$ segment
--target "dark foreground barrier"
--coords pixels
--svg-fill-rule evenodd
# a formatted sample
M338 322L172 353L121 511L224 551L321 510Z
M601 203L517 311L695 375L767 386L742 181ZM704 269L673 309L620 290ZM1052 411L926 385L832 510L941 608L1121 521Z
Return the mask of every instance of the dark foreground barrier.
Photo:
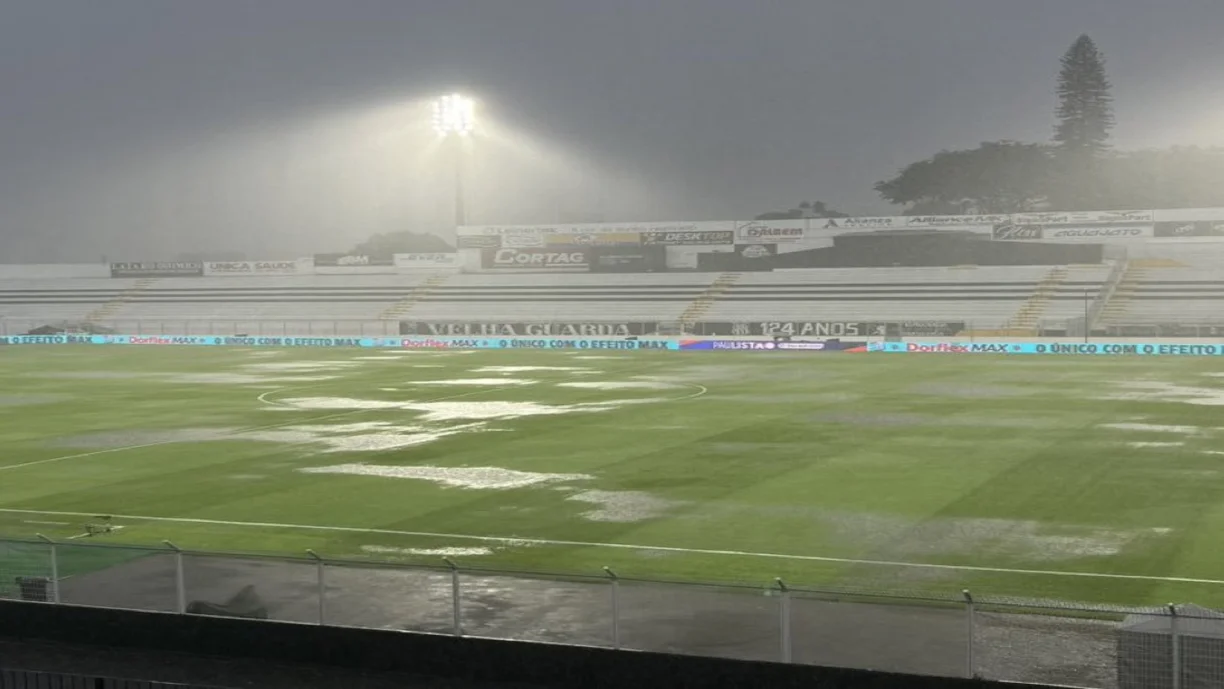
M1034 688L1040 685L1004 684L978 680L911 676L864 671L534 643L387 631L44 604L0 601L0 637L34 639L70 644L126 648L360 669L366 672L400 672L444 678L490 682L520 682L546 686L597 689L769 688L872 689L985 689L989 687Z
M7 670L0 668L0 689L223 689L198 685L187 685L124 679L14 670Z

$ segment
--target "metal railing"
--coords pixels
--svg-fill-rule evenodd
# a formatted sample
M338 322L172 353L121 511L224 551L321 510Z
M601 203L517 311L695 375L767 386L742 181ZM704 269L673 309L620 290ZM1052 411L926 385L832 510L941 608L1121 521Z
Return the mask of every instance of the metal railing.
M1224 686L1224 615L1191 606L1131 607L994 597L965 591L907 593L807 587L778 579L748 585L642 580L606 568L585 575L505 571L460 565L453 559L437 559L436 566L379 561L331 559L312 551L293 557L188 551L168 542L158 547L44 540L0 539L0 596L56 604L94 606L185 614L213 614L285 622L399 630L870 669L940 676L960 676L1102 688Z

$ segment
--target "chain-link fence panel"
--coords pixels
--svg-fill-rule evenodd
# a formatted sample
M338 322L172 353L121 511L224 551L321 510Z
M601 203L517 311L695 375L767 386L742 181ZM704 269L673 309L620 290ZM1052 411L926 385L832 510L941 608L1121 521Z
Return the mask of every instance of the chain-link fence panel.
M453 614L451 574L440 568L397 566L373 563L327 561L324 566L324 613L327 624L368 628L441 633L453 633Z
M980 599L975 605L973 633L975 670L980 677L987 679L1113 689L1118 686L1118 633L1126 614L1122 609L1100 606L1096 608L1053 602L1007 603Z
M0 599L10 599L44 601L50 601L54 599L53 582L55 566L53 562L54 553L51 545L44 542L0 541Z
M619 588L619 629L622 646L630 649L753 660L776 661L782 659L782 609L779 599L763 588L696 585L649 582L622 579Z
M317 565L309 560L182 553L183 604L187 613L296 622L319 622L320 596Z
M796 590L791 592L793 656L795 662L818 665L940 676L969 676L969 615L965 603L952 599L894 598L862 593Z
M464 570L458 573L461 623L464 634L493 638L552 642L600 646L612 646L613 613L610 582L607 578L559 577Z
M60 578L60 598L62 603L138 610L171 612L177 609L177 582L175 558L171 550L139 547L96 544L75 541L68 543L58 543L56 549Z

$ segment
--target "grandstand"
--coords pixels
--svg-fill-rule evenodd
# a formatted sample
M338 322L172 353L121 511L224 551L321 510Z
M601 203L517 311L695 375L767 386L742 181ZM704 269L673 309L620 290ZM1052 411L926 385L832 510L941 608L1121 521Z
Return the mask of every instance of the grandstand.
M1085 301L1097 299L1110 273L1110 265L1081 266L968 266L956 268L841 268L739 273L582 274L578 273L507 275L465 274L392 275L306 275L227 279L191 278L0 280L0 315L15 328L60 321L141 324L144 330L157 323L184 333L253 331L259 322L288 321L303 332L319 332L307 322L345 323L336 327L357 333L391 332L389 325L403 319L432 321L648 321L690 325L700 321L890 321L943 320L967 322L978 328L1034 328L1039 322L1068 320L1083 315Z

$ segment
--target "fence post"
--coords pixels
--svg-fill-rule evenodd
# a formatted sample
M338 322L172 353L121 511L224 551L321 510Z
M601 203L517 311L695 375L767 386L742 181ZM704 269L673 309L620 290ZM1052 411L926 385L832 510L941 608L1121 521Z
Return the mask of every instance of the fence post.
M603 570L610 580L611 625L612 637L612 645L615 650L620 650L621 648L619 621L620 613L620 590L619 578L610 568L605 566Z
M1167 607L1171 617L1170 621L1172 682L1171 685L1172 689L1181 689L1182 681L1182 657L1179 630L1179 621L1176 607L1173 603L1169 603Z
M326 599L325 588L325 563L322 557L310 548L305 551L316 561L318 602L317 621L319 625L325 625L325 603Z
M42 534L35 535L49 545L49 558L50 572L51 602L56 604L61 603L59 587L58 557L57 548L57 544L51 539Z
M176 611L180 614L186 614L186 600L185 575L184 566L184 555L182 550L177 546L168 540L164 540L163 543L175 551L176 579Z
M452 590L453 635L463 637L461 604L461 594L459 570L456 564L448 558L443 558L443 561L451 568Z
M781 663L793 663L792 651L791 596L789 589L781 578L775 578L775 582L780 591L780 623Z
M965 588L962 592L966 605L967 635L966 658L966 677L971 679L976 677L975 656L975 643L974 639L975 631L975 602L969 590Z

